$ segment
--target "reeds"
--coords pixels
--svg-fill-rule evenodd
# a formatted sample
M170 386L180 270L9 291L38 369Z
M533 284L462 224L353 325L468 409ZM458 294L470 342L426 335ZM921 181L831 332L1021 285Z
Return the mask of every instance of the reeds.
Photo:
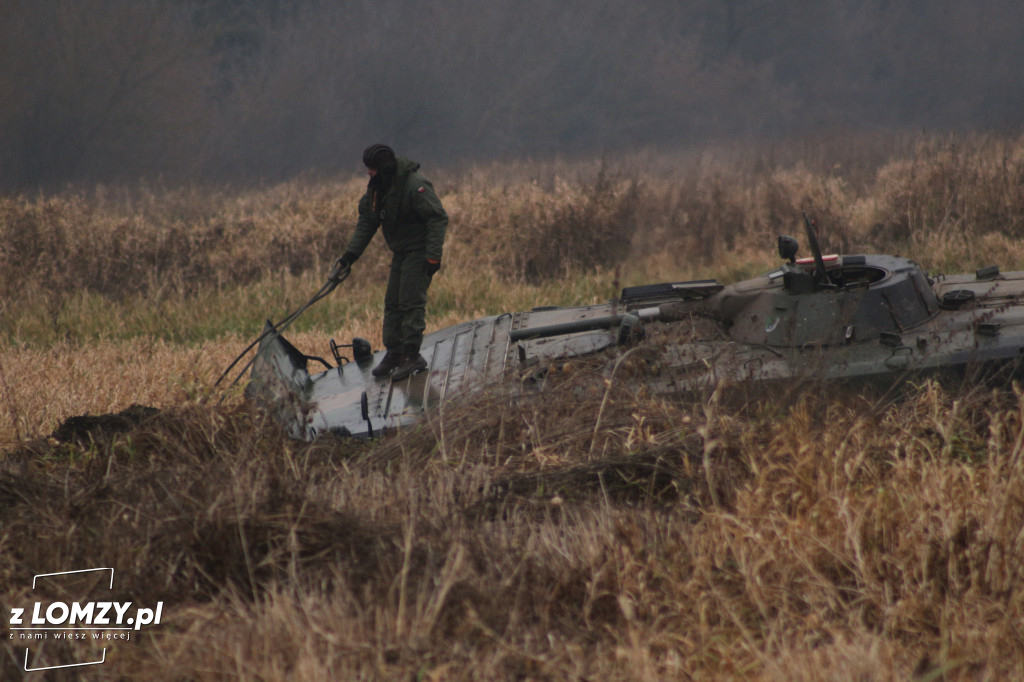
M587 398L570 410L558 389L517 405L503 396L484 396L474 409L454 409L380 445L328 442L308 446L288 441L258 412L203 404L166 409L127 431L65 442L30 442L6 453L1 477L4 602L16 603L25 588L18 579L37 565L116 565L120 587L141 602L166 601L165 622L124 653L117 649L98 676L272 679L428 675L459 679L518 676L634 679L697 676L821 679L860 670L871 679L899 679L942 670L952 679L1013 677L1021 672L1018 599L1020 571L1022 397L1015 392L952 392L930 382L900 401L881 403L869 395L801 399L789 409L758 403L710 413L704 402L672 402L614 389L596 450ZM701 454L713 438L714 496ZM52 650L61 662L76 652Z
M628 358L612 376L597 358L584 358L450 403L417 426L377 443L288 441L268 417L209 385L268 316L282 315L308 298L343 243L362 181L301 181L265 190L106 190L3 203L4 263L3 346L0 365L0 603L21 604L33 573L113 565L119 591L144 605L165 601L164 620L129 645L112 646L104 665L70 671L97 679L828 679L1014 679L1024 675L1021 609L1024 557L1024 396L1018 391L921 383L898 396L805 389L748 402L655 396L631 381ZM911 159L892 159L854 179L812 164L697 164L671 172L526 164L434 179L453 217L444 272L432 290L432 326L541 303L593 302L614 296L617 283L736 275L770 265L776 232L799 232L799 209L815 215L832 249L899 250L931 267L970 268L994 262L1019 269L1020 140L927 140ZM344 296L325 302L289 339L317 355L330 333L375 337L386 254L381 248L367 254ZM89 658L91 645L49 644L44 654L50 666ZM134 404L111 429L70 429L69 416L119 413ZM4 637L1 676L17 679L25 646ZM568 240L593 223L601 227L563 250L542 248L551 240ZM970 235L962 250L930 237Z

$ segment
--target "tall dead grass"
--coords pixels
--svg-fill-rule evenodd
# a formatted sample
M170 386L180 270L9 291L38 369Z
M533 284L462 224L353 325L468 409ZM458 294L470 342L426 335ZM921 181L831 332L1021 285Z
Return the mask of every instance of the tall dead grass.
M474 290L481 275L495 287L570 279L581 272L622 270L624 279L642 281L652 274L728 274L737 262L770 263L777 233L802 233L800 211L807 211L819 223L825 248L840 252L899 251L935 269L967 269L999 260L1004 267L1018 267L1024 258L1017 243L1024 213L1024 141L991 137L923 138L906 157L884 156L888 140L879 138L872 173L862 163L847 175L841 159L825 168L811 149L800 159L782 165L768 152L736 158L705 155L673 167L660 160L562 164L521 163L480 167L455 173L431 172L452 217L443 274L460 290ZM48 196L0 198L0 292L6 340L75 340L78 322L71 310L82 296L95 296L116 310L158 305L196 306L266 282L323 275L349 237L363 180L355 179L305 179L263 189L169 188L93 188ZM378 286L389 261L386 249L377 242L358 265L360 277Z
M800 400L790 409L760 402L727 411L702 402L668 402L612 386L596 445L593 413L601 394L566 402L579 380L570 376L565 385L521 405L494 395L440 415L382 445L290 443L260 415L240 408L178 407L163 411L124 434L96 434L80 442L30 442L6 454L0 484L5 604L24 598L23 575L52 562L117 566L120 588L144 601L165 600L165 620L132 647L116 647L93 677L164 679L512 678L645 679L683 678L842 679L855 672L867 679L1009 679L1021 674L1020 547L1024 397L1015 392L953 392L931 382L901 401L880 402L871 394ZM88 653L51 647L47 656L54 665ZM15 676L20 649L6 643L5 675Z
M111 646L104 665L50 672L53 679L733 679L998 680L1023 678L1024 395L1018 390L964 389L927 381L898 396L802 389L784 400L664 399L607 373L596 360L580 360L547 375L542 393L531 378L445 406L416 427L378 443L288 441L267 417L208 387L265 317L297 307L344 243L362 180L298 182L257 191L105 189L2 204L3 340L0 368L0 604L73 599L75 595L27 591L34 573L113 565L121 600L165 604L163 621L130 644ZM432 176L453 217L444 273L432 289L435 326L502 309L610 298L619 283L712 276L727 279L771 264L775 233L798 232L801 208L818 219L827 249L898 250L931 268L1020 267L1020 139L966 138L924 140L908 159L886 157L852 175L814 161L738 163L704 159L680 168L520 164ZM358 263L361 279L289 338L314 352L331 333L374 336L387 253L378 247ZM115 413L135 403L160 408L108 429L51 432L71 415ZM49 643L37 663L53 665L95 659L93 645ZM0 677L19 680L25 646L4 637ZM105 335L84 321L103 305L120 329Z

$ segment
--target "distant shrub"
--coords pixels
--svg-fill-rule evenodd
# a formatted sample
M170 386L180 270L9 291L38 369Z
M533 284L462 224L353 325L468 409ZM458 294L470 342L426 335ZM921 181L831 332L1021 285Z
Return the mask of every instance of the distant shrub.
M116 300L133 295L192 295L205 289L244 285L274 272L285 271L294 275L316 268L323 269L339 254L347 237L342 211L355 206L351 191L345 185L329 193L292 186L290 190L305 196L288 197L289 188L239 196L211 190L192 192L186 198L207 210L195 213L182 212L182 193L174 190L144 194L115 205L100 197L71 192L31 201L25 198L0 199L0 267L5 273L0 295L11 298L37 287L55 295L84 290Z
M890 241L896 244L925 243L943 235L1000 233L1015 236L1024 235L1024 139L969 138L962 140L947 138L921 141L911 158L893 160L879 169L872 193L877 203L872 233L878 242Z
M559 181L551 192L533 194L527 210L509 215L511 258L511 275L521 275L530 281L562 277L575 270L613 266L629 254L629 246L637 229L636 212L642 192L637 181L627 179L612 173L603 164L596 176L575 186Z

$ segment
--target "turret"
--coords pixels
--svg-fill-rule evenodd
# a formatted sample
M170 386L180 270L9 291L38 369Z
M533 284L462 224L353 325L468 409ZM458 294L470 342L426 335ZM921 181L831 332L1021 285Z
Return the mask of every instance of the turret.
M798 245L794 238L783 234L779 239L779 254L786 261L781 268L762 277L728 286L705 302L708 312L726 324L731 338L736 342L781 347L827 346L879 339L884 334L900 334L925 322L939 311L939 302L926 275L916 262L899 256L867 255L842 256L821 254L818 249L812 258L796 259Z

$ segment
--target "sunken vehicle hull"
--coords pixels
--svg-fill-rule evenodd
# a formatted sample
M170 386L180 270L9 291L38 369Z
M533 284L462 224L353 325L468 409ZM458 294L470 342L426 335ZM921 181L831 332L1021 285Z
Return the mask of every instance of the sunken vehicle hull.
M929 277L918 264L906 258L884 255L822 256L812 239L815 257L795 260L796 241L780 236L780 254L789 261L762 277L727 285L709 279L625 288L617 301L593 306L542 309L491 316L442 329L426 336L421 351L429 368L400 381L374 378L369 371L383 358L383 351L372 352L365 341L355 340L352 360L345 359L331 341L337 367L305 355L270 327L260 343L246 395L270 408L292 437L310 441L324 433L371 438L420 420L425 411L440 408L455 397L507 380L508 375L542 374L544 368L574 357L606 353L609 371L626 352L643 362L628 378L657 393L681 393L711 389L724 383L767 386L806 381L889 382L926 373L949 372L975 377L993 373L1017 374L1024 346L1024 272L1001 273L995 266L964 275ZM328 368L313 372L313 360Z

